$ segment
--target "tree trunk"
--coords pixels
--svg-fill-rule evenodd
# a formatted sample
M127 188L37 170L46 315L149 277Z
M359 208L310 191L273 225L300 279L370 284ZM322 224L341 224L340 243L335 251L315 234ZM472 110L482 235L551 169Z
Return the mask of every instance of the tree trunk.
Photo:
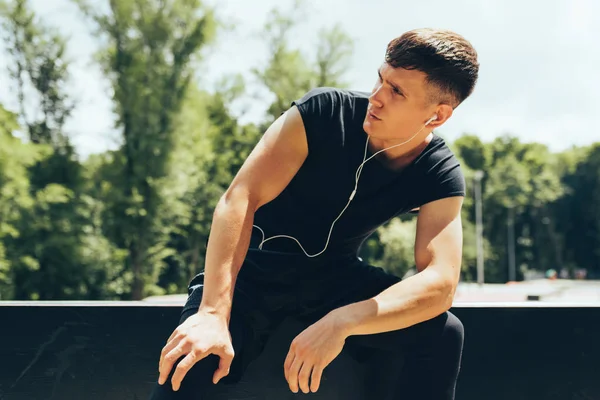
M198 240L194 240L193 246L192 248L190 266L189 277L189 281L191 281L195 276L200 269L199 263L200 259L200 241Z
M508 281L516 281L516 273L515 250L515 243L514 220L514 208L510 207L508 210L507 231L508 258L508 270L509 274L508 277Z
M133 279L131 291L131 300L142 300L144 287L141 270L142 266L141 258L137 247L137 243L134 241L130 246L129 253L130 251L130 257L131 267L133 275Z

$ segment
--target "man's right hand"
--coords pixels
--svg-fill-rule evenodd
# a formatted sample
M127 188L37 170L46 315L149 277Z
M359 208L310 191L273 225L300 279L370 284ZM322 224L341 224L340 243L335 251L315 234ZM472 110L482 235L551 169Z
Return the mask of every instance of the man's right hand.
M217 383L221 379L229 374L229 370L234 356L234 352L230 333L228 327L227 319L222 316L203 311L199 311L185 320L171 335L161 353L159 365L159 385L165 383L176 361L185 355L184 359L178 364L171 380L173 391L178 390L184 377L194 364L212 353L220 357L219 367L213 377L213 383Z

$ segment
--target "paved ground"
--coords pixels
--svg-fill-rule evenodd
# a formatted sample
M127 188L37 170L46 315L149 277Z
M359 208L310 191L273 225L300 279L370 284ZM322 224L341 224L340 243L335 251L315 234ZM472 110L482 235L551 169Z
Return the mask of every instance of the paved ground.
M527 301L529 296L539 296L539 300L544 302L593 303L597 302L600 306L600 281L564 280L562 279L552 280L540 279L542 280L525 281L506 284L486 284L482 286L472 283L460 283L454 302L516 302Z

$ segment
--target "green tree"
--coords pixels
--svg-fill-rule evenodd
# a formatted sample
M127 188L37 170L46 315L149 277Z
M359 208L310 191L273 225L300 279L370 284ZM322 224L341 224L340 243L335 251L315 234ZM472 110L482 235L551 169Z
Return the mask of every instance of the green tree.
M131 289L131 272L125 269L125 261L127 257L127 251L117 246L110 238L114 237L119 228L108 216L115 189L111 184L117 180L121 171L114 159L120 160L119 152L109 151L104 153L90 156L84 163L84 184L82 190L81 201L86 207L78 209L81 217L85 219L84 234L82 239L83 247L81 261L81 266L86 272L83 283L87 289L86 299L95 299L118 300L128 296Z
M34 204L34 199L31 195L28 169L43 155L38 146L24 143L13 134L20 129L17 120L17 115L9 112L4 108L0 106L0 299L5 300L14 298L15 280L16 265L26 265L33 269L37 267L37 261L15 246L15 242L20 238L20 222L24 212L32 208Z
M15 0L10 3L3 3L1 7L6 48L12 62L9 66L9 73L16 83L21 124L26 128L29 139L34 143L52 144L55 149L63 149L69 144L62 127L74 108L64 89L69 77L68 69L69 65L65 57L66 41L59 33L36 19L28 0ZM39 95L39 101L33 101L26 93L29 86Z
M343 79L346 70L348 69L353 48L353 41L342 29L338 23L329 29L320 29L315 55L305 55L298 49L291 48L289 38L298 21L298 13L302 12L302 2L295 2L293 8L289 13L285 13L278 9L274 9L270 14L264 30L264 38L268 43L269 59L264 69L253 69L254 73L275 98L268 110L269 118L262 130L289 108L291 101L295 100L314 87L323 86L344 87L348 84ZM314 62L308 61L314 58Z
M467 183L472 169L484 170L483 185L484 235L492 248L488 255L491 259L486 260L486 281L496 282L520 278L520 274L528 270L543 270L556 265L557 255L556 251L548 251L545 247L549 241L560 249L560 236L554 226L547 223L551 210L551 204L563 194L560 178L556 174L555 160L547 148L541 144L521 143L517 138L509 136L500 137L489 143L483 143L477 138L471 135L465 135L457 140L453 145L467 169ZM474 222L473 203L466 203L468 220Z
M571 164L563 178L567 194L556 202L555 209L560 218L557 224L557 229L564 232L564 244L565 264L571 271L576 268L587 268L590 279L598 279L600 275L600 212L598 208L600 201L600 142L588 147L582 154L582 149L575 149L563 155L569 158Z
M315 73L316 77L315 85L319 87L325 86L338 87L346 87L350 84L344 78L346 71L350 64L351 57L354 49L354 43L351 37L344 31L339 23L328 29L324 28L320 30L318 35L320 39L318 43Z
M477 273L476 212L475 190L476 180L476 171L485 171L490 160L489 148L478 136L471 134L464 134L452 143L448 142L449 146L460 161L463 172L465 176L466 186L466 194L463 205L462 212L463 236L463 260L462 264L463 276L463 280L468 281L477 281ZM497 255L494 248L484 233L483 240L483 249L484 263L487 263L485 281L488 281L490 277L494 275L493 270L497 259ZM484 213L488 211L485 208Z
M69 63L66 57L66 41L56 30L51 28L34 14L28 0L16 0L2 5L2 23L4 30L4 40L9 58L9 72L15 87L19 121L29 142L38 146L41 156L32 164L28 165L29 190L34 202L32 207L22 210L18 225L19 235L12 243L24 256L13 259L12 270L14 297L22 299L37 298L41 299L78 298L85 295L86 288L83 282L86 272L82 264L82 255L85 220L82 216L85 206L81 200L80 192L82 168L64 130L65 123L74 108L64 88L69 79Z
M151 289L160 272L165 266L164 261L173 251L168 246L171 231L169 223L173 218L173 209L169 201L169 194L172 190L169 161L174 147L173 127L175 117L180 111L193 75L193 62L199 59L201 49L212 41L216 28L216 22L211 10L198 0L172 0L166 1L144 0L109 0L107 14L100 13L85 0L77 0L77 4L96 24L98 36L102 37L106 45L101 55L101 63L113 86L115 110L118 116L118 124L123 134L123 145L112 161L112 167L123 171L111 183L115 190L106 213L112 227L111 240L119 247L127 250L127 270L131 271L131 299L141 299L145 294L145 288Z
M455 153L460 159L466 167L473 171L478 170L482 170L487 167L488 158L485 144L481 140L478 136L470 134L465 134L452 143L451 146Z
M412 269L414 270L415 263L414 258L414 247L416 231L416 218L405 219L395 218L383 227L378 230L378 242L382 249L381 256L373 260L367 261L381 267L387 271L401 277Z

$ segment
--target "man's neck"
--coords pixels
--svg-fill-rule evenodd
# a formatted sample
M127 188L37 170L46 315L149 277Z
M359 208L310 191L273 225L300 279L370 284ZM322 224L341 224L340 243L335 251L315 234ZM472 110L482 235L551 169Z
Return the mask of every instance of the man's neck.
M382 152L374 157L376 159L387 167L393 170L401 170L412 163L425 149L433 138L433 133L430 133L419 142L415 142L415 144L408 143L405 145L390 149ZM371 138L369 146L372 152L376 152L398 143L383 141Z

